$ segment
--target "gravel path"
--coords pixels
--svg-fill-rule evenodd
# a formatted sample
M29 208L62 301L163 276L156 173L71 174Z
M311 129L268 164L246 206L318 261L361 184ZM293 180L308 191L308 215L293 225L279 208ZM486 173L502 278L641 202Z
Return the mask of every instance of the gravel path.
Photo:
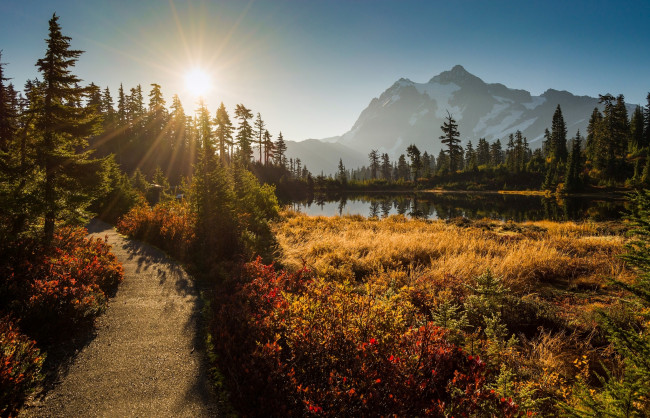
M94 220L89 226L89 232L100 237L107 235L114 252L124 267L124 280L105 313L97 319L97 336L79 352L68 371L42 401L36 402L23 410L22 416L52 417L198 417L219 415L207 374L206 358L199 330L200 310L200 299L192 281L180 266L160 251L143 243L122 237L108 224Z

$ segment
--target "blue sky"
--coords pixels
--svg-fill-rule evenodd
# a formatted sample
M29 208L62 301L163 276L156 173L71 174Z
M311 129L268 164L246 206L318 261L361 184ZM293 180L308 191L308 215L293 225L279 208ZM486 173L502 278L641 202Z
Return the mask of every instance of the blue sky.
M196 100L184 92L183 75L194 66L203 67L214 79L214 89L205 97L213 113L222 100L231 111L238 102L261 114L274 137L281 129L286 139L322 138L341 134L348 130L369 102L402 76L421 83L459 63L486 82L498 82L539 95L549 87L591 97L601 93L624 94L628 103L644 103L650 88L650 42L647 30L650 19L650 1L498 1L409 1L268 0L246 1L138 0L88 1L0 0L0 46L6 74L18 86L38 75L34 63L44 55L49 17L56 11L65 34L72 37L72 47L85 50L74 71L85 81L109 87L115 97L120 81L127 91L139 83L148 92L150 83L161 83L168 103L174 93L180 94L187 112L194 111Z

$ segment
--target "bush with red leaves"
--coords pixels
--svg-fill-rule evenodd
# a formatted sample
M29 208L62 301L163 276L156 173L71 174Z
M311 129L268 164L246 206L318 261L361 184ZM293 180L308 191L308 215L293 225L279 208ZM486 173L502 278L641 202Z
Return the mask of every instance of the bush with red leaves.
M265 266L258 260L245 266L241 284L218 295L215 302L216 312L211 328L218 367L229 377L235 405L246 415L297 415L314 414L330 416L463 416L486 415L513 416L518 414L517 406L486 387L486 365L478 358L467 355L462 349L446 340L446 331L427 322L414 327L403 301L381 300L348 284L329 282L315 278L307 269L291 274L275 271L272 266Z

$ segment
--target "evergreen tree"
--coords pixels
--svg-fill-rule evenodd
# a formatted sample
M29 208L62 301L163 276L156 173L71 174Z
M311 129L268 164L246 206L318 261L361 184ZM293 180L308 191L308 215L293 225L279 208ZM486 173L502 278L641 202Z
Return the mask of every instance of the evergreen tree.
M285 156L287 148L286 144L283 138L282 132L280 132L275 143L275 148L274 161L277 166L286 167L286 156Z
M257 140L259 151L259 162L262 163L262 152L264 137L263 139L265 128L265 124L261 117L261 115L258 111L256 118L254 122L254 135Z
M240 121L236 138L239 148L239 154L240 160L246 167L249 163L252 156L252 150L253 130L248 120L253 117L251 110L246 108L243 104L237 104L235 111L236 118Z
M390 181L391 179L392 167L390 161L389 155L387 153L383 153L381 157L381 171L383 179Z
M102 92L101 105L101 111L104 116L104 125L107 129L114 128L115 120L115 112L113 99L111 95L110 91L107 86Z
M157 149L160 142L160 137L167 124L167 112L165 107L166 103L161 92L161 86L155 83L151 83L152 88L149 94L149 109L147 117L147 130L148 130L147 134L150 138L148 142L153 144Z
M516 163L515 144L514 139L514 135L510 134L508 138L505 155L506 166L510 172L515 172Z
M647 96L647 103L644 109L644 147L650 147L650 91Z
M2 56L2 52L0 49L0 152L7 152L9 148L9 145L13 140L16 129L17 121L17 112L13 105L13 98L9 86L5 86L5 82L10 80L3 75L4 70L3 68L5 64L1 62Z
M461 160L462 156L462 148L460 144L460 134L458 130L458 125L449 112L447 112L448 116L441 127L444 134L438 138L441 139L442 144L447 146L446 154L448 158L448 168L450 172L454 172L458 169L462 162Z
M437 169L439 173L447 172L448 170L449 163L448 161L448 157L443 149L441 149L438 156L437 161Z
M86 108L68 105L71 103L80 102L88 90L78 87L80 79L71 73L70 68L74 66L82 51L70 49L70 38L62 34L57 15L53 15L49 23L49 33L45 57L37 60L37 66L43 77L43 98L42 107L39 111L37 125L40 136L39 151L39 164L44 172L42 192L44 223L44 239L48 245L52 240L56 221L63 218L69 221L80 220L79 216L91 202L94 189L101 179L98 174L102 164L96 160L91 160L89 151L82 151L87 145L87 138L94 133L97 125L97 118Z
M213 136L211 120L208 109L201 98L199 101L199 107L196 112L197 113L196 124L200 149L200 157L205 161L212 161L205 159L216 155L216 151Z
M347 183L347 173L344 165L342 161L342 159L340 159L338 165L337 179L341 184L346 185Z
M580 132L578 131L573 141L572 150L568 158L565 182L565 190L568 192L574 192L580 190L582 185L580 176L582 171L581 142Z
M567 129L563 117L560 105L558 104L555 112L553 116L550 137L550 157L560 162L566 162L568 153L567 150Z
M644 147L644 123L643 112L640 106L637 106L634 112L630 121L630 136L628 146L628 150L633 153L639 150Z
M497 166L503 163L503 152L501 143L499 138L490 146L490 164L493 166Z
M146 177L138 167L136 169L131 178L131 184L134 189L140 192L144 196L146 195L149 189L149 183L146 178Z
M477 148L476 153L477 151L477 163L479 166L484 165L488 165L490 162L490 146L488 142L487 142L485 138L480 138L478 142Z
M417 182L422 166L421 155L419 150L413 143L407 147L407 154L411 162L410 165L413 176L413 180Z
M431 169L431 158L429 155L427 151L425 151L422 155L422 160L421 158L422 166L422 176L426 178L430 177Z
M224 165L228 159L227 150L232 141L232 133L234 129L230 120L230 118L222 101L216 113L215 124L215 134L219 149L220 159Z
M264 165L268 165L270 161L272 161L274 154L275 150L273 140L272 142L272 137L268 130L265 130L263 139L264 151Z
M377 174L379 167L379 155L377 150L371 150L371 151L368 156L370 161L370 165L369 166L371 175L371 179L374 180L377 178Z
M603 116L597 107L592 112L587 128L586 147L586 151L587 159L591 161L594 166L599 166L602 153L602 144L597 143L598 137L598 131L600 128Z
M123 85L121 83L118 92L118 106L117 115L119 126L122 127L126 126L127 122L127 102L126 97L124 93Z
M474 164L476 164L476 157L472 142L469 140L466 146L465 151L465 158L464 165L466 169L470 169L471 160L474 159Z
M402 154L401 154L398 159L397 166L397 178L403 180L410 180L410 168L406 160L406 157Z

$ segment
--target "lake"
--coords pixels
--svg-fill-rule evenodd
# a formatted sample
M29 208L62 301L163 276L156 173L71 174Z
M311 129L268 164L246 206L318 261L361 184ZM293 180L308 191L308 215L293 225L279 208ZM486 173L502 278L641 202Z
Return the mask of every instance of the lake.
M340 215L362 215L368 217L385 217L396 214L402 214L408 217L428 219L446 219L462 217L473 219L489 218L499 220L528 221L542 220L573 221L592 220L596 221L617 220L621 218L626 202L623 198L603 197L568 197L560 198L539 196L473 192L447 192L445 193L401 193L379 194L342 194L337 196L315 195L309 199L293 202L288 206L295 210L311 215L333 216Z

